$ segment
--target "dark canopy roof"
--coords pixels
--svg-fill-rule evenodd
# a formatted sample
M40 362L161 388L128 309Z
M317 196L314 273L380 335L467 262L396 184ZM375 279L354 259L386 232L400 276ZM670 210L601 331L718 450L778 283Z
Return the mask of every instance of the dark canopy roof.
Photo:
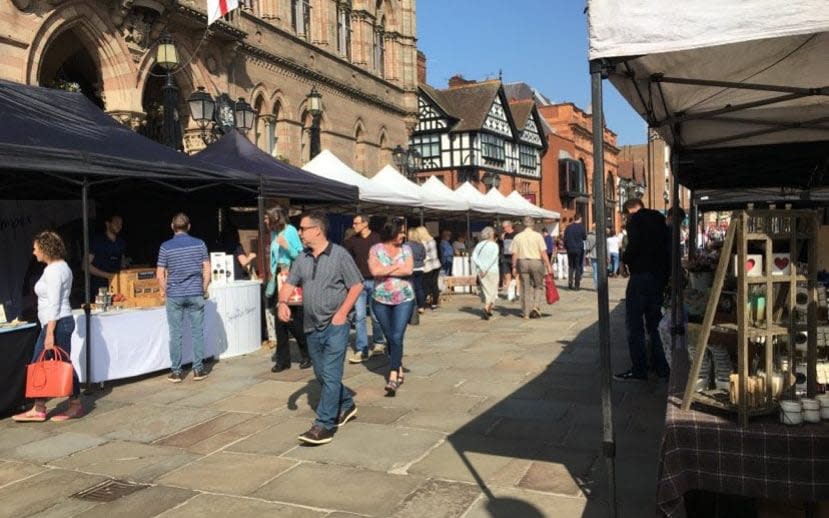
M36 199L69 197L78 198L78 190L72 186L86 178L94 185L93 192L96 196L125 192L135 194L142 191L154 194L184 193L218 184L233 185L234 189L222 189L224 197L250 199L252 191L258 189L258 183L245 174L191 159L185 155L142 136L119 123L98 108L81 94L0 80L0 174L3 178L0 188L0 198Z
M214 165L237 169L243 171L252 177L258 178L261 174L266 182L266 194L274 196L287 197L294 201L358 202L358 187L320 177L277 160L258 148L236 130L233 131L195 155L195 159Z

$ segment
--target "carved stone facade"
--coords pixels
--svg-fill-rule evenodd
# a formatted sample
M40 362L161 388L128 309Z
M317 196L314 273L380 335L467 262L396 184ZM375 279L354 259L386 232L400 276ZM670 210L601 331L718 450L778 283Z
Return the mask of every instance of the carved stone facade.
M247 136L261 148L298 166L308 161L311 118L306 111L306 97L314 85L322 93L321 146L370 177L387 163L394 146L406 143L417 114L417 96L415 0L242 0L242 8L206 28L205 0L0 0L0 78L17 82L78 89L121 122L153 138L157 130L164 73L155 63L156 42L167 31L174 39L181 64L172 76L179 90L179 105L185 150L192 151L204 146L198 129L189 116L186 99L200 85L215 97L223 92L235 99L243 97L259 112L257 123Z

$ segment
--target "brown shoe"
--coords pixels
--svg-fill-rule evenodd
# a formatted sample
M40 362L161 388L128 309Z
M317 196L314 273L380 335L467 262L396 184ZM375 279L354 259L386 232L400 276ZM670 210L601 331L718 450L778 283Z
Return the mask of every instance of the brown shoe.
M299 441L307 444L316 445L326 444L333 440L334 430L327 430L318 425L314 425L312 428L298 437Z

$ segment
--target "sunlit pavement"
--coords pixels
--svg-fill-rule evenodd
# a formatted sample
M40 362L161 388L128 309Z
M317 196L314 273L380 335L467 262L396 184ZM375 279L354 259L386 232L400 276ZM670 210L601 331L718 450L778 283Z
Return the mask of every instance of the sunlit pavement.
M90 412L84 419L62 423L17 424L7 418L0 421L0 516L222 516L338 517L359 516L464 517L607 516L606 464L602 458L596 292L589 288L576 292L561 289L562 301L544 308L542 319L522 320L518 304L501 301L493 320L482 321L474 295L453 295L437 311L429 311L407 332L404 365L409 370L395 398L384 397L385 355L345 368L346 385L355 392L359 415L337 433L332 443L318 447L299 446L296 437L311 425L318 387L309 369L270 373L270 350L217 362L206 380L194 382L190 376L177 386L165 381L166 373L118 384L85 399ZM619 516L653 515L658 448L664 413L666 385L653 380L642 384L614 384L614 417L617 441L617 489ZM628 368L623 320L624 279L610 279L614 371ZM138 485L111 501L89 500L72 495L111 479Z

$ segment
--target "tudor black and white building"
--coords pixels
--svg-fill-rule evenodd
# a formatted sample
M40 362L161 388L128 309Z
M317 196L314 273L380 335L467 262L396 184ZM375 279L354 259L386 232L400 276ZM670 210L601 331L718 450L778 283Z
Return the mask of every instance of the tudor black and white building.
M515 189L532 201L537 202L539 198L541 174L541 159L547 149L547 140L543 129L543 122L533 100L509 101L501 82L497 80L470 82L457 77L450 79L449 88L440 91L424 83L420 84L418 92L418 121L410 140L410 145L421 157L419 169L415 172L418 180L423 181L430 176L436 176L453 189L467 180L483 192L494 186L506 195Z

